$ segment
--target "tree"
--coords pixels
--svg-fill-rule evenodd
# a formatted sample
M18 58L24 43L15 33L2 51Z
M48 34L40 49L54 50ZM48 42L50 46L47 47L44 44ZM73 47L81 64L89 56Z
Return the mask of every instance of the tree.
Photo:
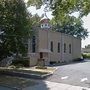
M28 0L28 5L32 5L37 6L40 8L41 5L46 4L48 3L46 2L50 3L48 5L51 9L52 7L53 13L54 16L58 16L59 18L59 15L62 16L64 15L65 16L70 14L74 12L80 12L80 16L87 15L88 15L88 14L90 11L90 0Z
M79 12L79 17L82 17L89 14L90 10L90 6L89 8L90 4L90 0L57 0L57 3L56 1L52 7L53 11L53 15L54 15L57 21L66 19L67 17L71 15L71 14L75 12Z
M28 0L27 6L36 6L37 9L41 9L39 8L41 7L43 3L42 4L42 0Z
M39 25L40 23L40 21L42 17L41 18L38 14L34 14L36 15L32 15L30 18L31 23L32 21L32 26Z
M5 57L6 57L12 53L22 53L27 50L26 49L26 48L24 44L24 39L22 38L28 38L28 37L30 34L30 23L28 14L25 4L23 0L0 0L0 32L4 32L0 34L0 52L3 52L1 53L0 53L0 57L1 59Z
M66 20L67 17L71 15L71 14L75 12L79 12L79 17L82 17L89 14L90 10L90 0L28 0L28 5L33 5L40 8L42 4L43 5L46 4L47 6L46 5L47 9L49 6L50 10L52 10L53 15L55 18L55 19L57 22Z
M88 36L88 33L87 28L86 30L83 26L83 21L79 18L77 18L73 16L72 17L68 17L68 20L64 21L66 22L60 23L56 23L54 17L51 21L52 25L53 23L54 29L54 30L59 32L71 35L75 37L78 37L84 39Z
M47 7L51 8L50 11L51 9L54 17L52 21L51 19L51 22L54 23L54 25L58 27L58 28L60 32L61 32L72 35L78 37L85 38L88 34L87 30L83 28L85 27L81 26L83 25L83 23L81 19L83 16L88 15L88 14L90 11L90 0L34 0L34 2L30 3L32 0L29 0L28 4L29 3L31 5L37 5L41 6L42 3L42 5L45 4L47 5ZM80 17L76 18L70 15L75 12L79 12L79 16ZM39 1L40 3L40 4L38 3ZM59 29L59 28L63 28L61 29Z

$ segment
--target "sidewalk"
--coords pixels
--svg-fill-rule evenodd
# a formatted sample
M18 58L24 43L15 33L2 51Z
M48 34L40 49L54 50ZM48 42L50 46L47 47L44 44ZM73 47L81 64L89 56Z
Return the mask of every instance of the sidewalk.
M66 84L57 83L55 82L45 81L41 81L40 84L30 87L25 88L22 90L90 90L90 88L82 87L78 86L74 86Z

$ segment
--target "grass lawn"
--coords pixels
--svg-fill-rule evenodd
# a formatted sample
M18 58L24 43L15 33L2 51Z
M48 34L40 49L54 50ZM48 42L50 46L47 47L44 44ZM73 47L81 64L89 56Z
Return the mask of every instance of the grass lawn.
M52 67L48 67L45 69L37 69L36 66L35 67L31 67L25 68L26 67L19 68L15 68L7 67L9 68L5 67L0 67L0 71L6 71L15 72L26 73L31 74L44 75L52 73L57 69Z
M53 73L56 69L57 68L49 67L45 68L47 69L44 69L40 68L42 69L38 68L37 67L36 65L35 67L31 68L31 70L36 71L44 72L49 73Z
M24 78L14 77L1 75L0 78L0 84L1 86L5 86L15 88L24 88L30 86L32 86L38 84L38 83L32 80Z
M4 74L0 75L0 84L1 86L8 86L8 87L12 87L12 88L20 88L21 89L21 88L24 88L29 86L32 86L35 85L39 83L33 80L30 79L27 79L27 78L21 78L21 77L12 77L12 76L6 76L6 75L3 75ZM7 68L7 67L4 67L4 68L3 67L0 67L0 70L2 72L4 71L5 72L6 71L6 72L20 72L20 73L35 74L35 75L39 75L39 76L45 75L51 73L49 71L52 71L53 70L52 68L44 69L44 70L43 69L33 69L33 68L32 69L31 68L14 68L14 69L13 68ZM48 70L50 70L48 71ZM48 71L48 72L47 71Z

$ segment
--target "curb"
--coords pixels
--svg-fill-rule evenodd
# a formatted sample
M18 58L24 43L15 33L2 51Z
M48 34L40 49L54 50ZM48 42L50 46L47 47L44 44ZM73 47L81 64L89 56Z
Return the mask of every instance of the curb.
M12 71L14 72L8 71L0 71L0 75L6 75L13 76L26 78L39 79L45 79L47 77L52 75L52 73L47 74L43 75L32 74L20 72Z

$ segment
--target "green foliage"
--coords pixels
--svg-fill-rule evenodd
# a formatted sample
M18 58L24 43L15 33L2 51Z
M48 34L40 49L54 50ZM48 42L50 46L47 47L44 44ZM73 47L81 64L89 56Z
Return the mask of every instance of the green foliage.
M90 59L90 53L84 53L86 54L82 54L82 57L86 59L86 58Z
M47 69L47 67L45 66L36 66L36 69Z
M0 57L1 59L11 54L12 53L22 53L26 52L26 48L24 44L24 41L23 36L26 40L28 37L29 35L30 37L30 23L28 14L25 4L23 0L0 0L0 29L2 33L3 31L3 34L0 34L0 41L1 39L0 45L0 49L1 47L0 52L3 52L1 53L0 53Z
M76 37L84 38L85 39L88 35L87 28L86 30L83 26L82 27L83 23L81 19L82 17L89 14L90 10L90 0L50 0L49 4L47 5L47 9L48 7L51 8L52 12L53 12L53 16L54 16L53 20L51 20L51 24L52 22L55 27L53 27L54 29L52 30L58 29L59 32L60 30L60 32L72 35ZM38 5L40 8L41 4L46 4L46 0L39 0L35 1L37 0L32 1L34 0L29 0L29 5L33 3L33 5L37 5L36 6ZM72 17L71 14L75 12L79 12L79 18ZM48 3L48 0L47 1ZM33 2L30 2L31 1Z
M88 46L85 46L86 49L90 49L90 44L86 45Z
M17 67L29 67L29 63L30 63L28 59L26 59L20 58L22 59L14 60L12 63L12 65L15 65Z
M42 0L28 0L28 1L27 5L30 6L36 6L37 9L41 9L39 8L41 7L43 3Z
M56 12L60 10L61 14L62 12L65 13L70 13L68 14L75 12L76 11L80 11L81 15L87 15L90 11L90 6L89 8L90 4L90 0L50 0L49 5L51 5L51 8L55 10ZM28 5L41 6L42 4L46 4L49 0L28 0Z
M53 15L54 15L56 20L59 21L65 20L66 18L67 17L71 14L75 12L79 12L80 15L79 16L81 17L85 15L88 15L90 11L90 0L50 0L51 1L49 3L47 9L49 6L52 10L53 11ZM28 4L31 5L38 6L40 9L41 5L46 4L47 1L48 3L49 0L28 0Z
M57 0L53 6L52 5L53 13L53 14L58 22L58 20L63 20L64 19L71 14L75 12L79 12L80 15L79 16L81 17L85 15L89 15L88 14L90 11L90 6L89 8L90 4L90 0Z
M34 14L36 15L32 15L30 18L31 23L32 21L32 28L34 26L35 28L35 25L39 25L40 23L40 21L42 17L41 18L38 14Z
M83 26L83 21L79 18L77 18L73 16L71 17L70 15L67 19L62 22L62 21L58 23L56 21L54 18L51 20L51 22L53 25L55 30L59 32L71 35L77 37L84 39L88 36L88 33L87 28L86 30Z

